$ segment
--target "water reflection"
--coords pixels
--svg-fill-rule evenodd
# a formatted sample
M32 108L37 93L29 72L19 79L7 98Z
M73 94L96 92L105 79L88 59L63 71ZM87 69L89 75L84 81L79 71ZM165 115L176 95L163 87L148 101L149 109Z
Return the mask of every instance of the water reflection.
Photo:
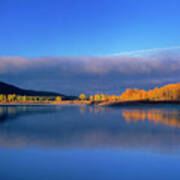
M180 106L176 106L170 107L162 107L154 108L150 107L142 108L117 108L119 109L88 106L0 106L0 121L4 123L0 123L0 147L4 146L13 147L20 147L29 146L45 148L97 148L101 147L128 148L145 148L149 150L174 151L180 147Z
M15 119L19 117L20 116L26 115L41 114L48 113L59 112L61 110L61 106L52 106L50 105L45 108L43 107L45 106L37 105L31 105L33 106L25 105L21 105L23 106L17 105L12 105L8 106L9 105L5 106L0 106L0 123L3 123L11 119Z
M87 113L89 110L89 112L97 114L98 113L102 113L107 111L111 109L110 108L98 106L88 105L90 106L85 105L81 105L83 106L80 106L80 113L83 114Z
M144 110L140 109L140 110L137 109L129 111L127 110L126 109L123 113L122 111L122 115L126 120L128 122L133 122L144 121L146 120L151 121L156 124L160 124L159 123L172 127L180 127L180 111L174 110L168 111L161 109L156 109Z

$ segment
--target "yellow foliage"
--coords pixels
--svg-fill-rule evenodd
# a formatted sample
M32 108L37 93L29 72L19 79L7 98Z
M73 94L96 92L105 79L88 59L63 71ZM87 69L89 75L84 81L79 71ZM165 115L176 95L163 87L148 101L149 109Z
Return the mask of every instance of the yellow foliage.
M56 97L56 101L58 101L58 102L62 101L62 97L58 96Z
M146 91L142 89L131 89L129 88L125 90L122 94L118 96L116 95L111 95L95 94L94 96L90 96L89 98L90 100L99 101L133 101L140 100L161 101L180 100L180 83L176 83L178 84L169 84L160 88L156 87L153 89Z
M80 100L86 100L87 99L85 94L82 94L79 96Z

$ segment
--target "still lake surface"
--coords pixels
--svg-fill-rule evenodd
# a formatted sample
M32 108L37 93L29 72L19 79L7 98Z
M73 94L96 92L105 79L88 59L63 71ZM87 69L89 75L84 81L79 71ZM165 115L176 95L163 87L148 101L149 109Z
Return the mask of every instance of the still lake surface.
M180 180L180 105L173 105L135 106L112 108L70 105L60 105L58 106L0 106L0 180L74 180L124 180L136 179L149 180L155 179L170 180Z

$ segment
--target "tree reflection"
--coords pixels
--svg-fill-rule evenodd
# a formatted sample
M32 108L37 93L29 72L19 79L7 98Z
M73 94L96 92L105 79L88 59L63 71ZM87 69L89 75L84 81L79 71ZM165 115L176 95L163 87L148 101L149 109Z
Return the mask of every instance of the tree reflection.
M15 119L20 116L24 115L42 113L47 113L59 111L58 112L61 110L61 106L47 106L47 108L46 108L43 106L36 106L32 105L32 106L27 105L29 106L24 105L20 106L13 105L11 106L0 106L0 123L4 123L6 121L11 119Z
M170 126L171 127L180 127L180 111L176 111L170 110L172 111L167 111L159 109L153 109L145 110L139 109L135 109L133 110L125 110L122 112L122 116L124 117L127 122L133 122L144 121L146 120L151 121L156 124L160 123L166 125Z

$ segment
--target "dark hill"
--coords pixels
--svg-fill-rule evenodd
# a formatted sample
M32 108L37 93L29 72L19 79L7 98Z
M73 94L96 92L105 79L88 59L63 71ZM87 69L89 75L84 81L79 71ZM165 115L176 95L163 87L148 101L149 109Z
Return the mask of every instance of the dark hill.
M0 94L6 94L4 95L10 94L14 94L24 96L22 95L29 96L60 96L64 98L62 99L72 99L76 97L72 97L57 93L53 92L39 91L32 90L28 90L22 89L12 85L2 82L0 82Z

